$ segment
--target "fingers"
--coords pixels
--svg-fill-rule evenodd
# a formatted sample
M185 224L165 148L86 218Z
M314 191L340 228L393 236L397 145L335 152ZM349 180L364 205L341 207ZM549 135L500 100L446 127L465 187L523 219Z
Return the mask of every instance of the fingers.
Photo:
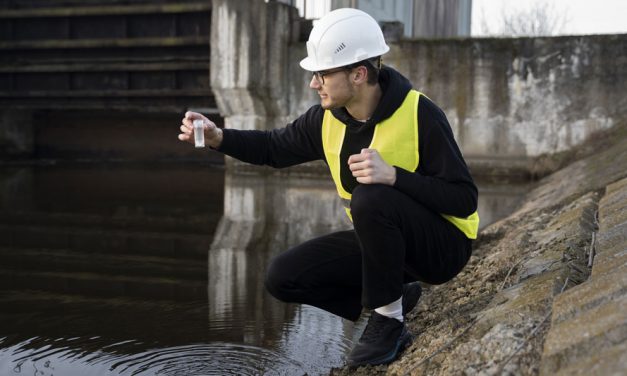
M357 182L364 184L369 184L380 183L393 185L395 178L395 170L386 164L375 149L362 149L359 154L355 154L350 156L348 161L352 176L356 178Z
M193 142L193 138L192 134L188 133L188 131L187 130L183 131L183 129L179 135L178 134L178 138L180 141L184 141ZM183 126L181 126L181 129L186 128Z
M373 167L373 161L369 160L364 160L360 162L352 162L354 163L349 162L349 168L352 172L356 172L362 170L369 169Z
M369 177L373 176L374 170L369 168L368 169L364 169L355 171L352 172L352 174L359 182L359 178L368 177Z
M180 132L181 132L178 136L178 140L187 142L194 143L194 139L193 132L194 132L193 125L193 120L198 119L202 117L200 114L189 111L186 112L181 124L180 128Z
M178 136L178 139L182 141L194 142L194 138L193 136L194 132L193 121L196 120L203 120L204 124L204 130L206 137L210 138L215 136L217 132L217 126L210 120L203 115L199 113L191 111L187 111L184 116L181 122L180 131L181 132Z
M375 172L373 163L369 158L360 162L354 162L349 164L349 168L352 174L360 184L369 184L372 182L373 176Z
M187 127L188 127L193 130L193 121L197 119L202 119L205 117L204 116L198 113L187 111L185 114L184 118L182 120L182 124Z
M361 162L367 159L369 155L361 153L359 154L354 154L348 157L348 164L350 165Z
M205 124L213 124L214 127L216 125L215 124L203 115L199 113L190 111L186 111L184 118L182 120L182 124L187 126L193 129L193 121L198 119L203 120Z
M350 156L348 160L349 167L351 171L355 172L356 171L367 169L373 167L375 159L377 155L377 151L373 149L362 149L360 154L355 154Z
M182 141L190 141L193 137L193 128L183 123L180 127L180 132L182 132L178 135L178 139Z
M201 114L196 112L188 111L185 114L184 119L192 120L192 121L196 119L201 119L206 118Z
M180 131L185 134L190 135L193 133L193 128L191 128L188 126L184 124L183 123L180 127Z
M378 153L376 149L363 148L359 154L354 154L350 156L349 155L348 163L350 164L358 162L361 162L365 160L370 160L375 157Z

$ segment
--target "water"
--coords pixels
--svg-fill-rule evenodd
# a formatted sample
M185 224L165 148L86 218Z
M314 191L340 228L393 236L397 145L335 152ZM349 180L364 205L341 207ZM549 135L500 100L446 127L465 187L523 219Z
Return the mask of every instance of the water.
M0 375L278 375L327 374L332 367L340 367L365 322L353 324L312 307L279 303L263 290L263 277L269 259L275 254L310 237L348 226L330 181L304 178L281 178L252 175L225 175L221 168L203 166L181 167L41 165L21 167L2 167L0 173ZM482 189L482 203L492 211L480 214L493 220L518 201L520 194L498 184Z
M175 375L244 374L324 374L333 366L339 366L351 345L354 326L315 308L280 303L265 293L262 283L265 266L273 251L257 249L254 255L243 249L221 249L208 255L213 235L223 210L224 173L221 169L202 167L180 168L39 166L2 169L2 191L0 257L0 375Z

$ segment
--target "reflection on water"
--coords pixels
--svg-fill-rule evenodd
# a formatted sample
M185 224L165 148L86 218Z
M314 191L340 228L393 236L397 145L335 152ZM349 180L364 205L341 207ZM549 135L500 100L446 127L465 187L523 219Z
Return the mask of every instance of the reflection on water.
M221 169L205 167L129 167L34 166L0 168L0 375L93 375L324 374L341 364L363 322L354 325L313 307L283 304L270 297L263 289L263 275L271 256L311 237L349 226L329 179L290 178L260 175L225 175ZM514 205L518 195L496 184L482 189L482 204L491 210L481 213L483 219L499 216L498 209Z
M272 185L249 177L227 178L226 190L223 169L203 167L177 168L41 166L1 169L0 176L0 374L83 375L302 374L322 374L341 364L352 343L354 326L315 308L283 304L270 297L263 289L263 274L269 258L287 244L332 228L326 219L315 225L290 224L280 213L280 198L297 199L310 207L319 188L296 183L285 195L274 193ZM239 239L240 243L215 240L216 249L208 253L216 227L222 234ZM244 248L247 227L258 242L256 247ZM228 197L225 210L230 214L218 224L223 212L225 191ZM254 212L247 225L237 220ZM300 212L292 220L303 218L316 219Z

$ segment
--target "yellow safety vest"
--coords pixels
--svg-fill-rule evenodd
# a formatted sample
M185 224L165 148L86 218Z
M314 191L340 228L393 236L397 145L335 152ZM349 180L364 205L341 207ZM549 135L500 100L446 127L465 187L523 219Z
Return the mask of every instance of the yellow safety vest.
M400 107L396 110L392 116L376 124L372 140L368 148L377 150L384 161L393 166L397 166L411 172L417 171L419 163L418 140L418 104L421 93L412 89L407 95ZM343 143L346 129L346 125L332 115L331 110L326 110L323 117L322 134L324 153L339 195L345 203L345 209L351 221L350 204L351 194L343 188L340 176L340 153ZM457 227L470 239L476 239L479 225L479 214L475 212L466 218L455 217L450 215L440 214L447 220Z

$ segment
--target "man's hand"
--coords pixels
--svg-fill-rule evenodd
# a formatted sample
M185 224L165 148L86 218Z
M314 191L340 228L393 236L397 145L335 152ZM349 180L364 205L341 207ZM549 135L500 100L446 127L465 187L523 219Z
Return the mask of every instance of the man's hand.
M359 183L366 184L377 184L394 185L396 178L396 169L392 166L386 163L375 149L362 149L360 154L351 155L348 160L349 167L353 175Z
M194 134L193 121L201 118L204 122L204 128L205 142L212 148L217 149L221 144L223 135L222 130L215 125L215 124L200 113L187 111L180 127L181 132L178 136L178 139L182 141L186 141L194 145Z

